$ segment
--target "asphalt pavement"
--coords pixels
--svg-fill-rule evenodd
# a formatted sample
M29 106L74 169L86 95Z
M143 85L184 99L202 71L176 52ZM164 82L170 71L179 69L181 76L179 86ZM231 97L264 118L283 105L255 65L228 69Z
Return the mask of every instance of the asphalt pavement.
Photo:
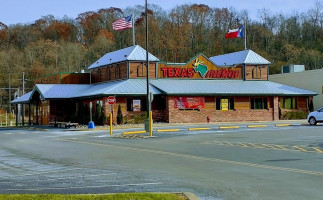
M4 128L0 130L0 193L104 193L127 192L192 192L202 199L320 199L323 195L322 187L323 165L323 126L308 126L304 121L257 122L251 123L182 124L159 124L154 127L153 137L148 137L148 134L133 134L121 136L126 132L132 132L144 129L139 127L120 127L114 129L112 137L107 130L80 131L72 129L61 129L42 127L27 129ZM157 130L174 130L164 133ZM222 128L219 127L240 126L232 128Z

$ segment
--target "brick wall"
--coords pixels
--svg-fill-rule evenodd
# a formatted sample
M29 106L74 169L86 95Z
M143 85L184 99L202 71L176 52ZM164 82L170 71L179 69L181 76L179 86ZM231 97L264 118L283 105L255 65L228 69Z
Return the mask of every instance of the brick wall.
M273 120L273 115L274 111L273 106L273 98L268 96L268 109L258 110L252 110L247 106L243 104L249 105L249 102L246 102L246 99L249 99L249 97L235 97L235 107L239 104L239 108L232 110L224 111L215 109L215 97L207 97L205 103L205 108L202 108L200 111L196 110L180 110L174 107L174 97L168 97L167 107L169 112L169 123L190 123L194 122L201 123L206 123L209 116L211 122L218 122L241 121L269 121Z

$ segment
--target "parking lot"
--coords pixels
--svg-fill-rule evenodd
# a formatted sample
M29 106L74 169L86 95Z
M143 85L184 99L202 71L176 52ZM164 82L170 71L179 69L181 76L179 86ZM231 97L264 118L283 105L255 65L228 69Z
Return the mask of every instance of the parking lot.
M278 126L268 122L266 127L250 127L246 124L239 124L240 128L220 129L220 125L179 125L168 127L156 127L152 138L143 135L122 137L122 133L140 129L122 129L114 130L114 135L110 136L108 130L78 131L71 129L40 129L36 130L28 129L0 129L0 193L100 193L123 192L177 192L186 191L195 193L201 199L320 199L323 195L321 188L323 184L322 176L323 156L323 126L306 126L295 124L291 126ZM179 131L167 132L157 132L156 129L179 129ZM233 126L233 124L226 124L222 126ZM205 127L210 129L197 129ZM194 128L197 130L188 130Z

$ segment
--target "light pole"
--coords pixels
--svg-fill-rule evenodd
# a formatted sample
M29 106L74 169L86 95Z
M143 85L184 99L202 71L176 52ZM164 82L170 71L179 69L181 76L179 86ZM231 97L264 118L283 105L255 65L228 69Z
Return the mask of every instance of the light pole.
M152 120L151 105L149 95L149 52L148 35L148 15L147 0L145 0L145 9L146 33L146 70L147 88L147 92L146 96L147 102L147 114L148 130L150 134L151 137L152 135Z

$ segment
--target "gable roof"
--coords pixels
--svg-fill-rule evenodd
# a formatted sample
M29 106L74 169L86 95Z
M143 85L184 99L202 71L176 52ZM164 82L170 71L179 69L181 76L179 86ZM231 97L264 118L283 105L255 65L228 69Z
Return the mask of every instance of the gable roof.
M236 52L222 55L210 57L209 59L214 63L219 66L229 66L241 64L245 64L249 65L256 64L264 65L271 64L270 62L258 54L251 50L244 50L242 51Z
M130 47L107 53L87 68L91 69L115 63L126 61L146 61L146 50L142 48L142 47L138 45L135 45ZM159 60L158 58L153 55L149 53L148 58L150 62L158 62Z

